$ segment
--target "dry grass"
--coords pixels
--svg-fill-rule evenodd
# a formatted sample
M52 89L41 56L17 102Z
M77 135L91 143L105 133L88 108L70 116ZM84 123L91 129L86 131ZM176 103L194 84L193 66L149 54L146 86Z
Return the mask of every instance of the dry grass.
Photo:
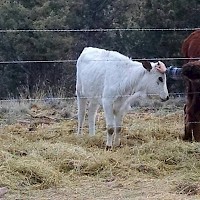
M200 199L199 174L200 176L200 147L198 143L189 143L181 141L179 137L183 132L183 112L182 107L178 107L174 105L159 106L155 109L155 104L151 107L144 107L133 111L126 116L124 120L124 125L122 133L122 146L111 151L105 151L105 123L101 111L98 115L97 120L97 135L91 138L87 134L87 126L85 126L85 133L81 138L75 135L77 123L75 118L66 119L64 116L72 116L75 111L75 106L67 103L68 108L72 109L69 115L63 115L63 104L47 105L41 105L38 103L24 104L23 109L19 106L23 112L17 112L19 117L14 116L10 121L14 122L6 125L2 123L0 135L0 187L7 187L10 191L5 195L6 199L97 199L175 199ZM34 129L30 129L30 124L39 119L40 121ZM2 112L2 119L6 116L8 112ZM47 117L49 124L43 121L45 116ZM21 119L30 123L21 123Z

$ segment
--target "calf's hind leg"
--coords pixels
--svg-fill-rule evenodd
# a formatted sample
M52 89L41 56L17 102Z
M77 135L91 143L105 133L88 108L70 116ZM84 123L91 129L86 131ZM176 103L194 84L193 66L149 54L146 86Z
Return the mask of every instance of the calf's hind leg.
M95 134L95 124L96 116L99 105L98 103L91 101L89 104L88 110L88 114L89 130L89 134L90 136L94 136Z
M76 134L82 134L83 122L84 124L85 117L85 113L87 100L88 99L84 98L78 96L77 98L78 110L78 133Z

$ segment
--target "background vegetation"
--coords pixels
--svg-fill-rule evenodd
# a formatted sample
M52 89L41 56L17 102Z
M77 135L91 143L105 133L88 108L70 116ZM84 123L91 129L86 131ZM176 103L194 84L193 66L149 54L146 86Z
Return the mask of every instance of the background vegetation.
M31 1L21 0L2 0L0 6L0 29L4 30L11 29L80 29L129 28L191 28L198 27L200 23L199 12L200 7L199 0L176 0L172 1L166 0L126 0L122 1L100 0L60 0L56 1L50 0ZM93 46L118 51L133 58L177 57L181 56L180 49L183 39L192 32L190 31L110 31L106 32L16 32L0 33L0 61L27 60L65 60L69 59L76 60L82 50L86 46ZM75 80L75 63L28 63L24 64L0 64L0 98L2 99L21 96L26 98L29 97L33 98L38 91L42 91L45 96L74 96ZM176 60L165 63L168 65L174 64L180 66L183 62Z

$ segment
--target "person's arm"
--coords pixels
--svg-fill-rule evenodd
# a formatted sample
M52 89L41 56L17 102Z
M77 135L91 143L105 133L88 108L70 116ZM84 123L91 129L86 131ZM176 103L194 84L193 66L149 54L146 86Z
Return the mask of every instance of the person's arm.
M174 67L175 66L171 66L169 67L168 67L166 72L167 76L168 76L173 79L176 80L181 80L183 78L182 75L182 68Z

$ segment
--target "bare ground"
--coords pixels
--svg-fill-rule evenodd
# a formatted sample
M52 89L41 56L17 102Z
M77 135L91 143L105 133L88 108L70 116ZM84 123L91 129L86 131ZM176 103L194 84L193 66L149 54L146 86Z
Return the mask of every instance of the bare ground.
M7 194L3 199L7 200L16 199L20 200L24 199L39 200L98 200L144 200L148 199L157 200L196 200L200 199L200 189L194 186L185 185L182 189L179 184L176 188L173 182L173 178L169 177L164 179L146 179L136 178L132 177L125 180L99 180L87 177L83 177L78 180L72 182L68 185L61 188L53 188L45 190L29 191L17 191L12 194Z

